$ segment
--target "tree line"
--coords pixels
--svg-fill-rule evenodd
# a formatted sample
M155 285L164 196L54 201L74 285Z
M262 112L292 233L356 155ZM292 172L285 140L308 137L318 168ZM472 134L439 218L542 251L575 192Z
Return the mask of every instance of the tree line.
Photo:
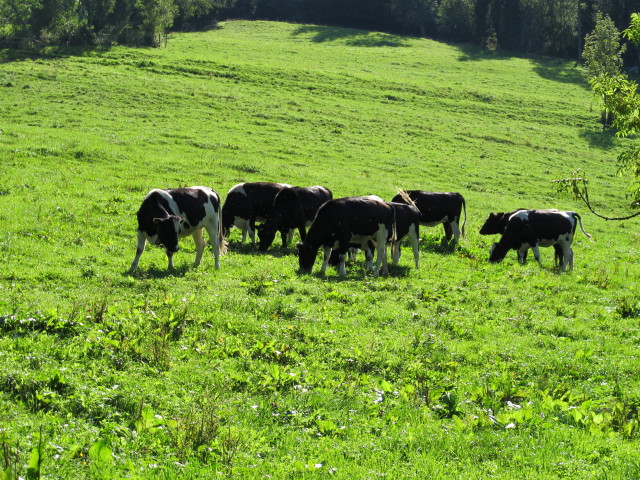
M360 28L406 35L424 36L440 40L474 44L490 48L501 48L531 54L543 54L577 59L581 56L583 37L595 27L596 12L610 17L619 30L625 27L631 14L637 10L637 0L254 0L0 0L0 41L6 46L24 47L44 45L92 44L105 39L112 42L158 45L167 31L209 28L222 18L266 19Z

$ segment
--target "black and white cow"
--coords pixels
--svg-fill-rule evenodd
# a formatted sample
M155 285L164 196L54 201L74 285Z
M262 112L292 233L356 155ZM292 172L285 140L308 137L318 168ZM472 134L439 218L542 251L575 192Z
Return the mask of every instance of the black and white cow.
M415 206L404 203L387 202L394 209L395 229L395 238L389 238L391 246L392 264L396 265L399 261L401 255L400 244L406 235L411 244L414 257L415 265L416 269L419 268L419 228L421 217L421 213Z
M205 187L187 187L167 190L154 189L149 192L144 199L137 213L138 229L137 252L130 268L130 272L134 271L138 266L139 259L144 251L147 240L152 244L165 246L168 259L168 268L173 269L173 254L178 251L178 238L192 234L196 245L195 267L200 264L205 247L205 242L202 229L206 229L213 247L213 252L215 260L215 268L219 270L219 255L226 253L226 241L223 235L220 219L221 211L221 203L218 194L212 189Z
M417 190L410 190L400 193L393 197L392 202L407 203L405 193L414 202L421 214L421 225L426 226L435 226L442 223L444 228L446 241L450 243L452 236L456 245L459 241L460 235L464 236L464 227L466 223L466 202L461 194L452 192L429 192ZM463 209L464 211L464 221L460 227L460 220Z
M268 218L274 203L275 198L280 191L291 186L287 184L264 182L247 182L238 184L231 188L228 193L222 209L222 220L223 232L227 237L232 226L242 229L242 243L246 239L248 233L252 243L255 243L255 222L264 222Z
M419 236L420 214L419 210L414 206L403 203L391 202L387 202L394 210L394 226L388 234L387 243L389 242L392 259L392 265L398 265L401 256L401 252L400 248L402 240L407 237L412 247L416 269L419 269ZM364 244L358 242L350 243L348 253L351 261L355 262L356 255L358 250L363 250L366 258L366 269L373 269L374 252L377 248L377 242L372 239ZM335 249L331 253L328 265L337 266L340 264L340 256Z
M517 212L526 210L533 211L533 209L518 209L511 212L504 212L490 213L489 216L481 228L479 232L482 235L502 234L506 228L510 217ZM562 264L563 258L563 249L558 243L553 245L555 251L554 262L557 265ZM521 264L525 264L526 262L528 250L521 252L518 249L518 259ZM555 209L549 209L546 211L559 211Z
M545 210L520 210L512 214L509 218L505 229L499 242L494 244L491 249L489 261L495 263L503 260L508 250L513 249L518 251L519 260L523 264L524 254L531 247L537 261L542 266L538 247L558 245L562 250L562 261L560 267L563 272L568 267L573 269L573 252L571 247L578 222L584 235L591 239L591 235L584 230L580 215L571 211Z
M348 250L353 245L368 251L368 244L371 240L376 244L377 256L374 272L376 276L380 271L381 265L383 275L388 275L388 267L386 253L386 244L391 232L395 232L394 221L394 208L379 197L373 196L348 197L330 200L321 206L303 242L297 244L299 256L299 266L301 271L310 273L320 247L324 247L324 260L320 272L325 273L332 250L336 250L340 259L339 270L340 275L346 275L345 261Z
M266 251L271 245L277 232L281 233L283 247L287 246L293 236L295 229L298 229L302 241L306 238L306 227L310 226L321 205L332 198L331 190L321 186L312 187L290 187L284 188L276 195L271 212L265 222L257 227L259 240L259 250Z

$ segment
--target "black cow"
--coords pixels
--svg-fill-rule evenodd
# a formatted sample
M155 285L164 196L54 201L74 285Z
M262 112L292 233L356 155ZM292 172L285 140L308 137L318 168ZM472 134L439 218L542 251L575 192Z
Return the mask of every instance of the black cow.
M452 192L429 192L417 190L409 190L400 193L393 197L392 202L408 203L405 197L406 194L415 204L421 214L421 225L428 226L435 226L442 223L444 228L446 241L449 242L453 236L455 245L459 242L460 233L464 237L464 227L466 223L466 202L461 194ZM463 208L465 217L461 227L459 226L461 215Z
M394 231L394 208L377 196L365 196L361 197L347 197L328 201L320 207L304 241L297 244L299 255L299 266L301 271L309 273L313 267L319 248L324 246L324 260L320 272L325 272L333 248L338 252L340 261L339 271L340 275L346 275L345 260L349 247L355 245L367 251L369 241L375 241L377 252L377 258L374 273L378 275L381 265L384 276L388 274L388 269L386 253L386 243L390 233Z
M332 198L331 190L321 186L312 187L290 187L282 189L276 196L270 213L265 223L257 227L259 239L259 250L266 251L271 246L277 231L281 233L283 247L287 246L293 236L294 230L298 229L302 241L306 238L306 227L310 225L321 205Z
M589 238L592 236L583 229L581 217L575 212L570 211L566 212L555 210L520 210L512 214L509 218L505 229L499 242L494 244L491 249L489 261L493 263L502 261L509 249L517 250L519 259L523 264L524 253L531 248L538 263L542 266L538 247L557 245L562 249L562 261L560 267L563 272L568 267L573 269L573 252L571 247L578 222L583 233Z
M411 243L416 269L419 268L419 228L421 217L421 213L415 206L404 203L387 202L394 209L395 229L395 236L391 231L390 234L396 238L388 238L391 244L392 264L396 265L399 261L401 255L400 246L401 241L406 235Z
M222 209L222 220L223 232L227 237L232 226L242 229L242 242L246 241L247 233L254 244L255 242L255 222L265 222L271 211L276 196L282 189L292 187L287 184L263 182L249 182L238 184L231 188L228 193Z
M479 232L482 235L502 234L506 228L509 218L514 214L520 211L524 211L528 209L517 209L517 210L510 212L504 212L490 213L489 216L481 228ZM554 262L557 265L561 265L563 261L563 251L562 246L558 244L553 245L555 251ZM518 259L521 264L526 264L528 249L523 252L517 251ZM555 209L549 209L545 211L559 211ZM531 208L527 210L533 211Z
M219 255L226 253L226 242L223 234L220 220L221 208L220 198L214 190L206 187L188 187L168 190L153 189L145 197L140 208L137 213L138 229L137 252L130 268L130 272L134 271L145 248L147 239L152 244L165 246L168 259L168 268L173 269L173 254L178 251L178 238L192 234L197 248L196 253L195 266L199 266L205 247L205 241L203 237L203 229L207 230L215 258L215 268L219 270Z

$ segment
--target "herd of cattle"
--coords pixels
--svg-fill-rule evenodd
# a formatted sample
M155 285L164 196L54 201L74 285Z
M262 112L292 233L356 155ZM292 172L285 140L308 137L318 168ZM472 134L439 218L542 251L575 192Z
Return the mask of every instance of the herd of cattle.
M207 230L213 249L215 268L219 269L219 255L226 253L228 232L234 226L242 230L242 242L249 236L253 244L257 230L260 250L268 250L279 231L284 248L290 243L296 228L302 241L297 244L300 270L310 273L320 247L325 251L321 272L325 271L329 263L338 263L341 276L346 273L345 263L347 255L358 249L365 251L368 268L377 273L388 274L386 246L390 246L393 265L400 259L400 243L406 236L412 247L416 269L419 265L419 226L444 225L446 242L458 243L466 222L466 206L464 198L458 193L427 192L418 190L400 191L389 203L374 195L333 199L331 191L324 187L296 187L283 183L247 182L231 187L223 206L218 194L209 187L189 187L166 190L154 189L146 195L137 213L138 225L137 251L129 272L136 270L147 241L164 247L168 258L168 269L173 268L173 254L178 251L178 238L192 234L196 245L195 267L199 265L205 248L203 229ZM577 224L588 238L592 237L583 229L581 217L577 213L552 209L544 210L519 209L512 212L491 213L480 230L480 234L501 234L500 240L491 247L489 262L500 262L511 249L516 250L521 264L525 263L528 250L532 249L536 260L541 264L538 246L554 246L555 259L562 271L573 267L573 251L571 247ZM464 222L459 223L464 210ZM376 251L375 268L372 262Z

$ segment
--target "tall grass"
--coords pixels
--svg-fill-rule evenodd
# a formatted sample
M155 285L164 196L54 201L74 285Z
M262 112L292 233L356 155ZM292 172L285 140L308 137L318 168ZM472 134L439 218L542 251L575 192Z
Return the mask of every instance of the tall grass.
M42 449L40 470L47 478L201 478L205 477L338 478L634 478L639 475L637 349L639 337L638 237L633 224L607 223L588 214L580 204L556 195L550 182L580 167L587 171L599 209L624 209L627 182L616 174L615 157L625 144L600 128L588 88L575 64L369 32L277 23L233 21L215 31L173 35L161 49L122 48L41 56L2 51L0 69L0 261L0 444L5 452L2 470L26 476L33 449ZM207 184L224 196L236 182L265 180L328 187L338 196L375 193L390 200L398 188L462 192L468 205L467 236L455 252L440 246L441 228L422 228L421 269L415 270L407 250L388 278L372 278L359 259L342 279L335 272L298 276L295 250L274 247L264 254L240 242L239 231L232 231L230 249L216 272L211 254L193 269L194 243L185 238L170 273L162 249L148 247L134 276L126 273L135 252L135 211L149 189ZM512 254L500 265L487 264L491 239L476 234L488 213L522 207L577 209L595 243L576 235L574 273L560 274L552 268L552 251L543 248L543 269L534 262L521 267Z

